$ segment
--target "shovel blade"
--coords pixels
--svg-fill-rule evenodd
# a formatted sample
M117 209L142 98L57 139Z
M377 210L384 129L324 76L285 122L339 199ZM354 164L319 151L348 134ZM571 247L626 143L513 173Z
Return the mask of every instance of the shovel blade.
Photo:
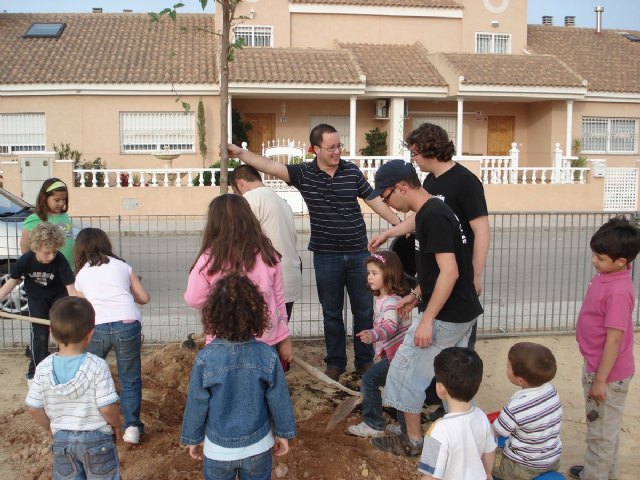
M342 401L337 407L329 421L326 427L326 430L330 430L334 428L337 424L341 422L350 415L355 408L362 402L362 396L352 396Z

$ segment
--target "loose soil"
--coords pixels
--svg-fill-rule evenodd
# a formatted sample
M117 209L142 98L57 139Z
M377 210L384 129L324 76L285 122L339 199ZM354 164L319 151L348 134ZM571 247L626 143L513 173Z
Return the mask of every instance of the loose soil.
M323 384L294 364L287 375L298 424L298 437L290 443L290 453L284 457L274 457L274 478L315 480L392 479L412 480L421 478L417 471L417 458L399 457L375 450L368 441L345 433L347 425L361 422L359 409L329 432L326 425L336 405L347 395ZM189 374L194 352L172 345L145 348L143 352L143 394L142 419L146 426L142 443L138 447L118 442L118 447L123 479L167 479L171 480L201 478L201 464L191 459L185 448L179 445L179 434L187 391ZM49 449L50 437L33 422L22 406L27 387L23 377L28 359L16 352L1 352L0 360L0 478L51 479L52 460ZM584 449L584 405L580 382L581 359L573 337L553 337L527 338L550 346L558 361L558 373L553 383L560 392L564 408L564 419L562 427L563 452L561 471L566 472L569 466L581 462ZM498 410L517 389L507 381L505 370L507 350L519 339L479 340L477 349L484 361L484 380L477 398L478 406L489 412ZM640 468L640 458L634 450L640 443L640 415L636 407L640 398L639 385L635 380L628 395L620 445L621 480L635 479ZM321 369L325 348L321 341L295 342L295 354ZM349 372L341 377L341 383L358 390L358 378ZM636 340L636 366L640 357Z

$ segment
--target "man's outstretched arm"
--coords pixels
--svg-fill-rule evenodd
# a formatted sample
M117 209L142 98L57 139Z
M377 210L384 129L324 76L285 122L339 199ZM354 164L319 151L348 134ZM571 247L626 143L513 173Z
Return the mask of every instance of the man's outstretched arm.
M290 179L287 168L284 164L274 161L266 157L256 154L233 144L228 144L229 158L238 158L243 162L254 167L261 172L272 175L288 183Z

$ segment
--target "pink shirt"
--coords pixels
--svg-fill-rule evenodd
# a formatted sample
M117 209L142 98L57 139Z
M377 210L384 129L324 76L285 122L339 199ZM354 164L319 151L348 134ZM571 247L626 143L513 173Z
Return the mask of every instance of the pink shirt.
M387 357L390 362L403 341L406 333L411 323L410 317L403 319L399 319L396 308L401 297L392 293L391 295L376 297L375 302L373 328L369 330L376 345L376 354L381 358Z
M606 339L607 329L615 329L623 331L623 335L619 353L615 363L607 379L607 383L623 380L633 375L635 370L633 351L633 329L632 314L635 303L634 289L631 277L631 268L620 272L597 274L593 277L588 288L578 317L576 329L576 337L580 351L585 360L587 372L592 373L597 372L603 352Z
M271 315L270 326L258 340L273 346L290 336L285 306L283 277L281 267L279 263L272 267L267 266L262 259L261 255L257 255L254 269L247 273L247 277L255 283L262 293ZM216 282L225 275L219 272L210 276L207 271L210 254L204 253L198 260L189 274L187 286L184 296L185 302L192 308L201 309L204 305L208 296Z

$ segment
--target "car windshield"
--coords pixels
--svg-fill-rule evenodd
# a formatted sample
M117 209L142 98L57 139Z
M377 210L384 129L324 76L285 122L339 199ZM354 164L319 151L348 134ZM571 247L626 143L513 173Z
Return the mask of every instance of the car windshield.
M4 217L27 211L33 207L31 205L19 198L0 188L0 216Z

